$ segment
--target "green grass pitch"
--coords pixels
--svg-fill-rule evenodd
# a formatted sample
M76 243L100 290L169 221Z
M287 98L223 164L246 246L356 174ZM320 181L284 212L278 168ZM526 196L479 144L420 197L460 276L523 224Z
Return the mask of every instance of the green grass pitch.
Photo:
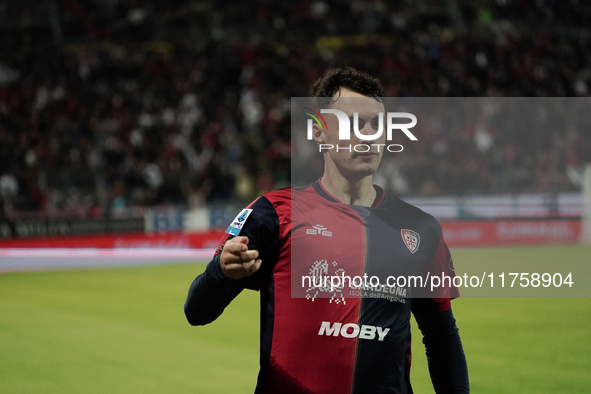
M248 393L252 393L258 369L258 294L247 290L237 298L217 321L205 327L191 327L184 319L183 305L187 290L193 278L205 268L201 263L133 268L72 270L0 274L0 393ZM459 298L453 304L468 362L473 393L588 393L591 386L591 299L477 299ZM508 261L516 255L533 261L555 259L586 259L591 265L591 248L580 246L453 250L456 267L466 266L471 261ZM432 393L420 334L413 320L413 360L412 379L416 393Z

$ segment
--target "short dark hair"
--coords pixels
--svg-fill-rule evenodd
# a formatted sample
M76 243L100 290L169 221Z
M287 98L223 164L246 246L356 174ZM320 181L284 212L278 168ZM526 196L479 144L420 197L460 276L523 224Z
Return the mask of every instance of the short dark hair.
M332 97L343 88L375 99L382 104L384 93L383 88L378 79L364 72L348 66L338 68L329 70L324 76L318 79L313 83L311 91L311 97L313 97L313 105L315 109L324 108L329 108L335 100Z

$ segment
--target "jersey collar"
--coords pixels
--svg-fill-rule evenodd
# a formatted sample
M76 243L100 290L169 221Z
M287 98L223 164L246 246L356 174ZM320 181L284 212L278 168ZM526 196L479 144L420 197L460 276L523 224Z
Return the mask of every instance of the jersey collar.
M329 201L337 203L341 203L337 198L333 196L324 188L319 179L312 184L315 191L321 196ZM372 208L377 208L380 204L384 202L386 194L383 188L378 185L372 185L376 191L376 197L371 207Z

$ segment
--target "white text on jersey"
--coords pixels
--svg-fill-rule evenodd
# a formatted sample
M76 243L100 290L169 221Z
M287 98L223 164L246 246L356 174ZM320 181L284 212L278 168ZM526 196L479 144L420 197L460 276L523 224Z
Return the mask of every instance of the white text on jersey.
M333 336L341 336L347 338L359 337L359 339L363 339L372 340L376 338L376 334L377 332L378 341L383 341L390 329L371 325L364 325L360 326L354 323L348 323L344 324L336 322L332 324L330 322L322 321L318 334L318 335Z

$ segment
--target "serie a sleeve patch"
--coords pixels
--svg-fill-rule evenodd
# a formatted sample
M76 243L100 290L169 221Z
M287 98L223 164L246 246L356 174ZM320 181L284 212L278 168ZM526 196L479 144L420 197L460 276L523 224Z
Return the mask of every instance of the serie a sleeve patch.
M253 209L243 209L236 217L232 222L225 232L234 236L240 235L239 234L245 223L249 215L252 213Z

